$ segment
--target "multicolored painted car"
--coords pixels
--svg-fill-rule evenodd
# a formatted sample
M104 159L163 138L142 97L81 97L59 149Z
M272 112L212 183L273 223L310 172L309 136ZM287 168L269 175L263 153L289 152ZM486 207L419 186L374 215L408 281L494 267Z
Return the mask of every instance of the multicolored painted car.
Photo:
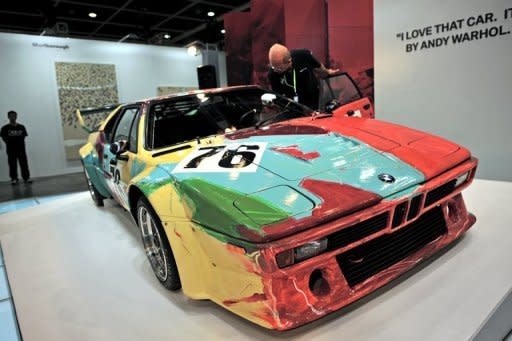
M93 130L80 152L91 193L96 204L102 206L104 198L113 198L129 212L140 229L143 246L157 279L169 290L181 289L191 299L209 299L238 315L266 328L285 330L297 327L337 310L381 287L457 239L475 223L475 217L467 211L461 192L474 178L477 162L467 149L434 135L374 119L370 101L352 94L348 103L339 100L340 91L323 102L327 112L318 112L257 86L245 86L198 91L144 100L118 106L98 128Z

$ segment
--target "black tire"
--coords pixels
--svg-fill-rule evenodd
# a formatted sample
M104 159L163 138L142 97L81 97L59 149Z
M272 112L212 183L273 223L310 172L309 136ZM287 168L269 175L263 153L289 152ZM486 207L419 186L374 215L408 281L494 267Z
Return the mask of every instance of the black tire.
M159 218L145 197L141 197L137 202L136 219L137 223L140 229L142 241L146 255L155 275L162 285L167 289L173 291L177 290L181 288L181 283L176 263L166 235Z
M100 207L104 206L104 201L105 197L102 196L97 190L91 180L84 166L84 172L88 188L91 195L93 202L94 200L95 205Z

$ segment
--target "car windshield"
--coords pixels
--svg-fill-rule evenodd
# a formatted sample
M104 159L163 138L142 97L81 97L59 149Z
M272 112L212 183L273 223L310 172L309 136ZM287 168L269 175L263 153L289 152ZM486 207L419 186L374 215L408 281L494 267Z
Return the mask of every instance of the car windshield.
M147 144L152 149L161 148L188 141L213 135L223 134L230 131L252 127L256 129L264 125L299 117L311 116L314 111L285 97L260 88L247 88L245 89L229 89L225 91L212 93L202 93L166 99L156 103L151 106L149 120L150 124Z

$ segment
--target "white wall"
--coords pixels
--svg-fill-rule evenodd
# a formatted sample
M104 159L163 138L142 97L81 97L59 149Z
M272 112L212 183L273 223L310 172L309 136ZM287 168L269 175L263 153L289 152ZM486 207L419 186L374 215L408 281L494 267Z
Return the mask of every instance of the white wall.
M477 177L512 181L512 86L512 34L491 38L471 41L456 45L450 44L441 47L405 53L405 43L398 38L396 34L489 12L493 11L496 21L468 28L465 20L463 28L440 34L433 34L426 39L449 36L453 34L503 25L504 32L512 31L512 18L504 19L504 10L512 7L512 0L378 0L374 2L375 60L375 81L376 113L378 118L399 123L444 136L469 148L481 160ZM420 42L424 39L415 39L414 42Z
M26 126L29 134L27 149L30 170L33 177L53 175L79 171L81 167L78 161L69 162L65 159L54 62L70 62L114 64L116 69L119 99L121 103L156 96L158 86L167 85L197 87L196 66L201 65L201 56L193 57L188 55L185 49L134 44L103 42L97 41L0 33L0 125L7 123L7 111L14 110L18 112L19 122ZM0 153L0 181L9 180L5 146L2 141ZM44 47L35 47L32 43L54 45L68 45L67 49Z
M226 87L227 85L227 75L226 60L226 56L224 51L219 51L218 55L219 77L219 86L222 87Z

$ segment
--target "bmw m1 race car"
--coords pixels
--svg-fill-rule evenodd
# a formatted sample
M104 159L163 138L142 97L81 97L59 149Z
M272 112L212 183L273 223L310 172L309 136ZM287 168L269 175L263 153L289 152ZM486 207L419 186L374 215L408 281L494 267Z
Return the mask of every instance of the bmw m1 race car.
M231 87L192 92L150 99L118 106L97 129L92 129L87 143L79 150L91 193L96 205L102 205L105 198L113 198L129 212L140 229L143 246L157 279L169 290L182 289L184 294L193 299L208 299L265 328L284 330L300 326L341 308L382 286L454 241L473 225L476 219L466 209L461 192L474 178L477 162L467 149L437 136L373 119L372 105L355 91L338 91L331 87L339 81L331 79L319 113L258 86Z

